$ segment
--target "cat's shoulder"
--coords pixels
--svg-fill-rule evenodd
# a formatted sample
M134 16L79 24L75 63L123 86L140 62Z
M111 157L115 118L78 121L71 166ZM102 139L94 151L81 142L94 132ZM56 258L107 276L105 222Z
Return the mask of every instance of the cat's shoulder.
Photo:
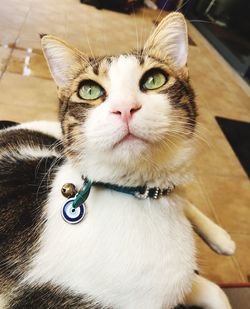
M6 154L10 152L14 153L28 147L33 148L37 147L44 148L48 147L54 144L61 139L62 134L60 124L54 121L35 121L31 122L26 123L13 125L4 129L0 130L0 155Z
M0 130L0 187L2 192L4 188L8 193L13 186L26 186L26 192L28 189L26 184L38 184L41 179L40 179L39 175L44 174L44 176L51 167L52 162L58 161L62 156L61 130L58 122L46 121L36 121L27 123L19 124ZM0 192L0 198L2 193Z
M37 245L43 224L43 208L55 173L63 161L60 139L60 128L57 123L45 122L35 122L31 123L17 125L0 131L0 218L1 222L0 237L0 258L1 262L0 271L4 282L10 280L14 279L22 274L32 254L33 250Z
M34 121L21 123L7 122L7 125L3 124L3 130L0 130L0 133L5 134L6 132L20 130L20 129L24 129L35 132L40 132L54 137L58 139L60 139L62 135L61 126L59 122L58 121L54 121L38 120L39 121Z

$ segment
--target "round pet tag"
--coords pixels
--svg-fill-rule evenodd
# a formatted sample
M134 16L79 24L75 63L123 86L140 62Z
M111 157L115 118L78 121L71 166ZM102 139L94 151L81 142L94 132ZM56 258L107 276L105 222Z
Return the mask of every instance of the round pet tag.
M74 198L70 199L65 203L65 204L62 209L62 216L65 221L71 224L75 224L80 222L85 216L86 211L84 203L75 208L73 206Z

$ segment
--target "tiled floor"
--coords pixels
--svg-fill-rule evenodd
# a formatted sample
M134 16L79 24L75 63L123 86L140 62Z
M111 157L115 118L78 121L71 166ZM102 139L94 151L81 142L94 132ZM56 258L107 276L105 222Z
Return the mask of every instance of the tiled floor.
M51 33L68 40L74 45L90 54L117 53L141 46L147 35L154 28L152 20L159 21L164 14L144 10L137 15L130 16L107 11L99 11L91 7L81 5L78 0L22 0L0 0L0 68L1 72L0 89L0 119L9 119L17 121L27 121L37 119L56 119L57 113L56 87L52 81L41 52L38 33ZM250 271L250 183L238 160L217 124L214 117L216 115L250 122L250 102L249 89L243 86L233 72L193 27L189 25L190 38L196 43L190 46L189 64L191 77L197 94L197 101L200 108L200 137L197 142L198 151L195 162L195 182L187 188L191 200L210 217L229 231L237 243L237 251L234 257L221 257L212 252L203 242L198 239L199 257L202 273L217 282L245 282Z

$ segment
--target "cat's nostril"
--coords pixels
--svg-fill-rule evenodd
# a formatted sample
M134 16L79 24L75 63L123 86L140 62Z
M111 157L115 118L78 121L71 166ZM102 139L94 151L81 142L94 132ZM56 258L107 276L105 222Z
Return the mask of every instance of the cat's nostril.
M132 118L132 117L135 113L136 112L141 109L141 105L134 103L136 104L126 104L128 105L122 104L124 105L120 104L119 106L115 106L112 110L111 108L111 113L117 115L121 117L122 121L126 122L127 124Z
M123 113L121 111L117 110L116 111L112 111L113 114L121 115Z
M132 114L136 112L141 109L141 106L135 106L137 107L132 107L134 108L130 109L130 113Z

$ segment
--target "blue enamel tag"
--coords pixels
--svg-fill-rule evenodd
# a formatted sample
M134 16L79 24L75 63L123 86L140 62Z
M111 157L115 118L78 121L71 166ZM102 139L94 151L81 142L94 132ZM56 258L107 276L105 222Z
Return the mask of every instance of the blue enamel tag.
M73 207L73 204L75 200L75 198L70 198L72 199L67 200L62 209L62 213L61 213L63 218L67 223L74 224L78 223L83 220L84 216L85 218L86 208L84 202L77 207Z

